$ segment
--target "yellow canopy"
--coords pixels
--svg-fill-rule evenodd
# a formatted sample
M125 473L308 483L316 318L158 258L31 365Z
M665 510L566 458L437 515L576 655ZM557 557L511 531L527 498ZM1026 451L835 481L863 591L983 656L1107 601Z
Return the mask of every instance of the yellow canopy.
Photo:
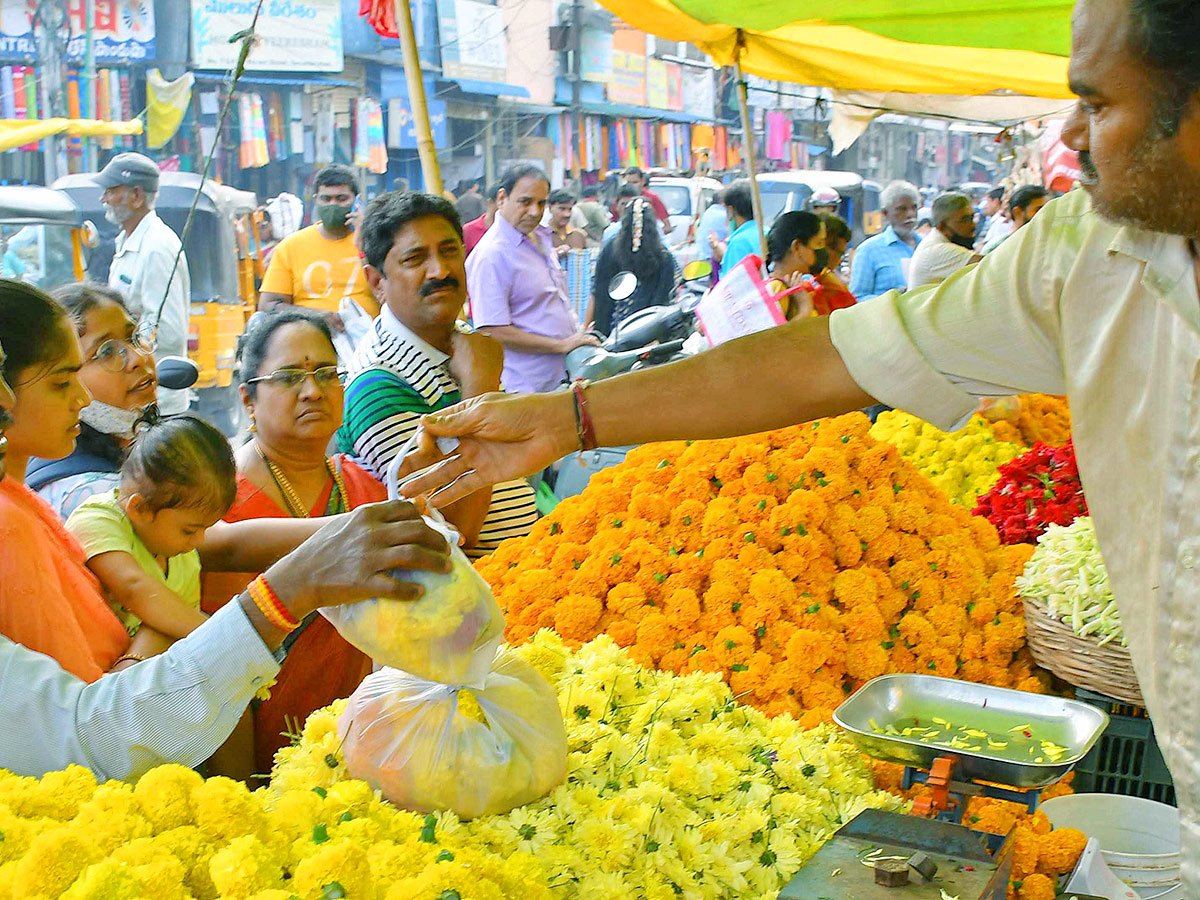
M110 135L134 135L143 133L143 122L139 119L124 121L109 121L85 119L52 118L39 120L9 119L0 119L0 152L38 141L49 136L66 132L72 136L91 137Z
M800 21L761 31L699 21L668 0L599 0L604 7L635 28L669 40L693 43L723 65L733 65L740 34L744 46L740 60L745 71L765 78L839 89L929 94L978 95L1003 90L1036 97L1071 98L1067 85L1067 59L1061 56L1017 50L919 44L896 40L853 27Z

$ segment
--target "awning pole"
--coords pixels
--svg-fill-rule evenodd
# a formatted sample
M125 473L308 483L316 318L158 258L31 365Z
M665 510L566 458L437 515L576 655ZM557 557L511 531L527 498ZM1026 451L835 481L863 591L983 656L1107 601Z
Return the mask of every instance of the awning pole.
M743 34L739 29L737 39L734 61L737 94L743 131L743 151L745 155L747 171L751 186L753 211L759 238L760 256L765 262L767 255L767 251L760 189L757 180L754 156L755 144L748 102L747 86L741 64L741 57L744 47Z
M415 34L411 15L410 0L394 0L398 32L402 47L405 73L417 140L417 145L426 192L439 195L443 192L443 184L435 145L432 134Z

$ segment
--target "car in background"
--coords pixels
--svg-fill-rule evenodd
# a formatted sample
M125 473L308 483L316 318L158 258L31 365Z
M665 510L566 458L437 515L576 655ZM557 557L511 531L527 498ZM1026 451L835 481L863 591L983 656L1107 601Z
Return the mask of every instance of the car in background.
M673 251L692 239L693 224L713 201L724 186L715 179L703 176L652 175L649 180L650 189L658 195L666 207L673 230L666 238Z

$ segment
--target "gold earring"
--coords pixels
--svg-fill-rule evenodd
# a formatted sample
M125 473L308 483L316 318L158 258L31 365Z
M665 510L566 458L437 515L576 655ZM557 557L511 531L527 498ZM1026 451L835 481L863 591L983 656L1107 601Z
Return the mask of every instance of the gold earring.
M248 432L252 434L257 433L256 421L252 412L250 418L250 423L248 428Z

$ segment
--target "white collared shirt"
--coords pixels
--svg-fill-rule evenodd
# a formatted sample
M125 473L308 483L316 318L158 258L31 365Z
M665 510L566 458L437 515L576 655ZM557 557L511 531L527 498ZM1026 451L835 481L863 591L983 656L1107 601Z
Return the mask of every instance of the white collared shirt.
M1069 395L1079 468L1143 694L1174 781L1181 816L1184 896L1200 897L1200 463L1200 308L1193 259L1183 238L1112 224L1095 215L1084 191L1054 201L977 266L954 275L940 285L901 295L893 292L831 316L831 338L858 384L881 402L902 408L943 428L961 427L975 410L979 397L1035 392Z
M908 290L923 286L939 283L968 264L973 256L974 251L954 243L938 230L934 228L918 245L911 259L908 277Z
M442 351L436 348L415 334L397 318L388 305L382 304L379 318L383 329L403 342L416 348L436 365L444 367L450 361L450 356Z
M129 235L123 229L116 238L116 252L109 270L109 286L124 295L131 317L155 324L157 329L156 360L166 356L187 356L190 310L190 277L186 255L180 255L177 267L174 262L181 245L175 232L151 209ZM168 390L160 388L158 394L160 412L171 414L185 412L188 406L189 391ZM157 314L162 303L161 319ZM163 305L164 289L167 301Z

